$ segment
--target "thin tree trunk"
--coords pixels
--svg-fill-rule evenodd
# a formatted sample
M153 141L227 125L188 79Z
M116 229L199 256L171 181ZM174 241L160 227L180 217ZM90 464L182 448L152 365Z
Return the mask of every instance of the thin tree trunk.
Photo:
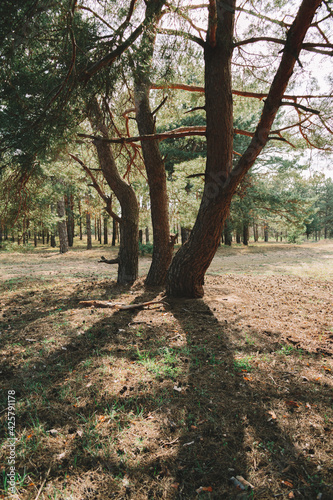
M113 222L112 239L112 246L115 246L118 239L118 222L114 219L113 218Z
M104 216L103 219L103 236L104 234L103 244L106 245L108 244L108 217Z
M86 224L87 242L87 250L93 249L92 248L92 240L91 221L91 217L89 212L87 210L86 215Z
M132 283L138 278L138 235L139 209L135 193L132 187L125 182L119 174L115 161L112 150L109 144L103 141L95 140L94 142L97 152L100 166L105 179L119 201L121 208L120 237L120 243L118 257L118 283L124 284L128 283ZM92 126L100 132L104 138L108 138L108 130L105 124L103 114L96 98L93 98L88 107L89 117Z
M58 229L60 248L60 253L66 253L68 250L68 238L67 225L65 215L66 214L65 207L65 203L64 199L62 199L57 202L57 211L58 217L62 219L63 220L58 221Z
M168 201L165 165L159 147L158 140L141 141L142 150L147 176L150 194L153 235L153 252L151 265L145 283L152 286L164 284L173 253L173 243L170 243L170 233L168 207ZM155 121L150 105L149 97L150 83L149 71L153 57L157 26L165 0L157 0L146 4L146 21L150 23L150 29L145 30L142 39L140 49L140 57L135 74L135 89L134 94L135 98L136 118L140 135L154 134L156 132Z
M82 221L82 217L81 204L80 199L78 199L78 203L79 217L79 236L81 242L83 238Z
M147 226L145 229L145 238L146 244L149 243L149 229Z
M249 225L248 221L244 221L243 224L243 244L247 246L248 246L249 238Z

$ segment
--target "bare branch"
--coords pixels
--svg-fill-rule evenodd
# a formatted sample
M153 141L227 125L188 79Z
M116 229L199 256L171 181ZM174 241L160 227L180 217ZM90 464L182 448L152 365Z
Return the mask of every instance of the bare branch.
M202 47L204 48L205 47L205 43L202 39L195 36L187 32L181 31L183 30L178 30L162 28L158 28L156 33L177 36L181 36L182 38L191 40L198 44Z
M94 187L102 199L104 200L107 205L106 210L112 218L116 220L118 223L122 223L122 219L116 214L112 211L111 204L111 198L106 195L105 194L102 190L97 181L95 177L89 168L76 156L72 154L68 155L80 164L84 171L88 174L92 181L92 187Z
M182 90L191 92L195 92L204 93L206 89L202 86L187 85L180 83L176 83L158 84L152 83L150 88L154 90L159 89L167 89ZM233 95L252 98L256 98L261 100L268 97L268 93L259 93L243 91L236 90L232 90ZM332 95L288 95L284 94L282 98L291 100L302 99L309 99L330 98Z
M319 115L320 113L320 111L319 110L315 110L313 109L302 105L294 102L284 102L282 101L280 105L283 106L287 105L288 106L292 106L294 107L313 114Z

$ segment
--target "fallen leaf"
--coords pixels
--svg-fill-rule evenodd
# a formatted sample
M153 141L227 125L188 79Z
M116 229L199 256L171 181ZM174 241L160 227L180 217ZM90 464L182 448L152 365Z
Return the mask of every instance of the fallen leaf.
M272 410L270 411L268 411L268 413L271 417L273 420L277 419L277 417L274 411Z
M289 500L290 499L294 499L295 497L294 493L292 492L291 491L288 495Z
M33 435L34 434L29 434L27 437L27 439L30 439Z
M174 483L170 486L176 489L178 489L179 485L179 483Z
M286 481L282 480L281 483L285 486L291 488L293 488L293 483L289 482L291 481Z
M293 401L285 401L285 404L290 407L298 408L299 406L299 404L297 402Z

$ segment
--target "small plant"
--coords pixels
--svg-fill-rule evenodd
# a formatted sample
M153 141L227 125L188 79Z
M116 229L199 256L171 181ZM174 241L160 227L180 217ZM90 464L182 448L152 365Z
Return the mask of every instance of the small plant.
M244 357L246 358L238 359L234 360L233 365L236 372L246 371L248 372L252 370L252 366L250 362L252 358L253 357Z
M286 345L282 345L280 351L279 349L278 354L284 355L288 356L292 354L294 349L293 346Z
M143 243L139 242L139 251L141 256L143 256L146 254L150 254L150 256L153 252L153 244L151 243L141 244Z

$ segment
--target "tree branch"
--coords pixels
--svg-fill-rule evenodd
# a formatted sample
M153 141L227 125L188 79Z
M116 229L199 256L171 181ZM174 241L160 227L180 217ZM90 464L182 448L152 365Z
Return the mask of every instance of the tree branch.
M112 199L106 195L105 194L100 187L95 177L92 173L90 169L76 156L72 154L69 153L69 156L79 163L86 173L88 174L92 181L92 187L94 187L100 196L105 202L107 204L106 209L110 216L119 223L121 223L122 219L116 214L112 211L111 204Z
M184 90L184 91L204 93L206 89L202 86L189 85L180 83L172 83L160 84L152 83L150 88L154 90L162 89ZM232 94L243 97L256 98L260 100L268 97L268 93L259 93L251 92L236 90L232 90ZM306 99L317 98L315 99L324 98L329 98L332 96L328 95L285 95L281 96L285 99L295 100L298 99Z

